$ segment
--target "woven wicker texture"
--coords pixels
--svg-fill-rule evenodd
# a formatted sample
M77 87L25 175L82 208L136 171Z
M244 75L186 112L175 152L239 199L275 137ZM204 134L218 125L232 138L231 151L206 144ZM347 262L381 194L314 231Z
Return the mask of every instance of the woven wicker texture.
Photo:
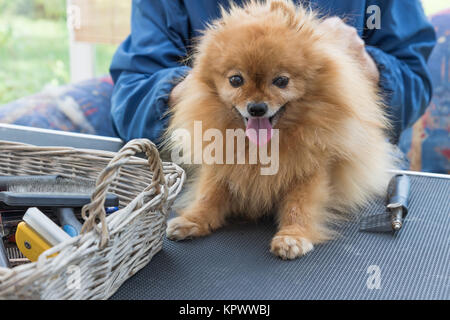
M0 268L0 298L67 299L105 299L112 295L124 281L146 265L161 248L166 225L167 213L176 196L180 191L185 178L184 170L174 164L161 161L155 145L146 139L138 139L129 142L117 154L109 152L57 147L38 147L10 142L0 141L0 175L31 175L56 174L66 177L86 178L96 180L96 187L91 198L91 203L83 208L82 213L86 220L81 235L59 244L43 253L36 262L23 265L10 269ZM103 204L107 192L114 193L119 197L120 205L118 211L106 217ZM134 156L145 152L148 161ZM53 253L59 253L56 257L49 258Z

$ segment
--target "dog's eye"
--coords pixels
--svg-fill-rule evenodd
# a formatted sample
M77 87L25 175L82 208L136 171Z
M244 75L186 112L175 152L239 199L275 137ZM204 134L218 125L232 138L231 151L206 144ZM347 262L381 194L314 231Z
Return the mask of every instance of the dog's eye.
M272 83L276 86L280 88L286 88L289 82L289 78L285 76L282 76L274 78Z
M244 81L243 77L239 75L234 75L229 78L229 80L230 84L235 88L239 87L243 85Z

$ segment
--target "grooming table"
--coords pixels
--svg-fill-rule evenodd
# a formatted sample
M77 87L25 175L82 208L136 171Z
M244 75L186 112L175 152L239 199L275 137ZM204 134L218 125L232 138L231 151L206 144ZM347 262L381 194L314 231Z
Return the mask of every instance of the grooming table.
M130 279L116 293L111 299L191 299L195 300L220 299L436 299L450 299L450 176L409 172L411 179L410 209L402 230L396 235L359 232L358 221L348 222L339 227L341 237L337 240L316 246L314 250L305 256L293 261L283 261L269 253L270 240L276 231L275 223L270 218L257 223L236 222L217 231L207 237L179 242L174 242L164 239L163 249L154 257L150 263ZM71 134L72 140L64 145L78 147L102 149L101 144L93 138ZM361 211L360 217L384 212L384 198L374 201ZM53 145L59 141L57 132L46 132L44 145ZM106 146L119 149L121 145L120 140L110 140ZM29 135L24 134L21 141L31 143ZM0 139L4 138L5 129L0 129Z
M122 286L111 299L247 299L410 299L450 299L450 179L415 176L411 178L410 210L402 230L396 235L359 232L358 220L341 226L341 239L317 246L314 250L305 256L293 261L284 261L269 253L269 244L276 230L274 222L267 220L256 223L241 223L227 226L206 237L176 243L165 239L162 251L156 255L150 263ZM361 216L383 212L385 199L379 199L362 210ZM373 278L378 275L379 283Z

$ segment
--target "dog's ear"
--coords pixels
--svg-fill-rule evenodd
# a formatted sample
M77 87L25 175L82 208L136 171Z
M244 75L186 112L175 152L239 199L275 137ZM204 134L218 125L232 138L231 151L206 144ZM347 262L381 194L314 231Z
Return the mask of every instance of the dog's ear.
M282 0L275 0L270 2L270 11L275 12L281 12L286 19L289 26L294 26L297 24L296 13L296 9L295 5L291 2L287 2Z

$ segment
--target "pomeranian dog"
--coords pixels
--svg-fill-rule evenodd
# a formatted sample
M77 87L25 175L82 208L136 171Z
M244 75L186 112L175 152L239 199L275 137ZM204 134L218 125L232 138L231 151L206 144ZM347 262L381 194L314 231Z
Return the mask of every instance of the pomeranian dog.
M225 136L228 129L246 131L245 149L261 148L277 136L280 145L277 150L278 168L275 174L261 174L262 163L251 164L205 163L198 165L193 176L193 182L186 194L188 202L168 224L166 232L169 239L178 240L206 235L223 226L229 217L239 215L253 220L267 214L275 214L279 229L270 243L270 251L283 259L294 259L312 250L314 245L335 237L334 222L364 204L371 198L385 192L390 176L388 172L393 166L391 147L385 136L389 127L376 83L367 76L349 48L341 43L338 35L322 27L322 20L312 11L282 0L252 1L242 6L232 5L229 10L222 9L222 17L209 25L196 46L191 72L182 82L170 105L171 120L166 135L168 148L183 147L190 155L198 151L191 141L171 139L171 134L180 128L194 135L194 122L201 122L203 130L214 128Z

